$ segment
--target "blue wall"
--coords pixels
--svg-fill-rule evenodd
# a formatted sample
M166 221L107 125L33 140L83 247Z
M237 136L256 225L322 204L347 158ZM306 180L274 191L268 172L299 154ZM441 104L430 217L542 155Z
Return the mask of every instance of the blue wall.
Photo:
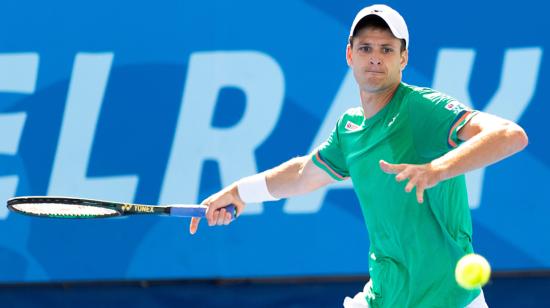
M58 284L54 283L31 285L4 286L0 291L0 300L5 307L45 307L47 302L48 307L75 307L86 308L105 307L109 308L128 307L144 308L155 307L282 307L304 308L308 307L325 308L339 307L346 296L352 296L357 290L362 290L366 277L358 278L342 281L305 280L289 281L222 281L154 281L149 283L137 282L67 283ZM484 296L490 307L509 307L536 308L549 306L548 290L550 286L550 278L542 277L494 277L484 288Z
M266 3L259 1L96 1L88 3L4 0L0 8L0 200L17 195L65 195L155 204L197 202L238 178L275 166L293 156L307 154L325 139L342 110L359 104L357 91L345 62L344 52L349 27L356 12L367 3L363 1L281 1ZM299 198L248 207L247 214L227 228L202 227L193 238L187 232L188 220L148 217L82 221L66 221L30 218L0 210L0 282L128 279L215 278L336 275L362 275L367 273L368 235L349 182ZM410 61L404 75L405 82L440 89L475 107L519 122L529 134L530 144L525 151L501 163L468 175L476 251L486 256L497 271L550 269L550 234L546 228L550 211L550 198L546 191L550 160L544 126L550 100L547 51L549 46L547 5L523 0L522 6L479 2L391 1L408 22L410 33Z

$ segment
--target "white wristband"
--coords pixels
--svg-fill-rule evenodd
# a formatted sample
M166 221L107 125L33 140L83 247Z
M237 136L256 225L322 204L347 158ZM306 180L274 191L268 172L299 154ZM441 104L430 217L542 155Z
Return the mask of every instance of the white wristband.
M237 182L238 192L240 197L243 202L248 203L258 203L266 201L273 201L280 200L270 194L267 187L266 178L264 174L256 174L242 179Z

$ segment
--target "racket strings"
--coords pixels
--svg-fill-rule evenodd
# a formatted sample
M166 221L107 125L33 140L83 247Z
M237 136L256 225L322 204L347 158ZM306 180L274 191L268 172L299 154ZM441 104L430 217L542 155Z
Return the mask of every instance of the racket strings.
M113 216L120 215L116 210L92 206L85 206L74 204L46 203L21 203L11 205L14 209L26 213L36 215L45 215L59 217L90 217Z

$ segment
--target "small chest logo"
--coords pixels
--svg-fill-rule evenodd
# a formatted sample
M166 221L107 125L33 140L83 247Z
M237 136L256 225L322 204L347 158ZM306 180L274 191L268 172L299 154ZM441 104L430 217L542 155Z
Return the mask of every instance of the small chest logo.
M361 126L359 126L355 124L350 121L348 121L345 126L345 129L349 131L355 131L361 128L359 127Z
M399 115L399 113L395 115L388 124L388 127L392 126Z

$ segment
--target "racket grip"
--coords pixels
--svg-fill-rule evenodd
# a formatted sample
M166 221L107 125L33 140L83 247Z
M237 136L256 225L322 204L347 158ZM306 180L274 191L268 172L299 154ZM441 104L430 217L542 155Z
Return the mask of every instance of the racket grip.
M198 206L172 206L170 209L170 216L185 217L204 217L206 212L207 207L205 206L200 205Z
M170 208L170 216L189 217L196 217L203 218L206 214L207 206L202 205L200 206L184 206L180 207L176 206ZM232 220L236 219L237 212L235 206L231 204L225 207L226 211L232 214Z
M232 204L227 206L226 205L225 209L227 213L231 213L232 217L232 221L236 219L237 217L237 210L235 206L235 205Z

